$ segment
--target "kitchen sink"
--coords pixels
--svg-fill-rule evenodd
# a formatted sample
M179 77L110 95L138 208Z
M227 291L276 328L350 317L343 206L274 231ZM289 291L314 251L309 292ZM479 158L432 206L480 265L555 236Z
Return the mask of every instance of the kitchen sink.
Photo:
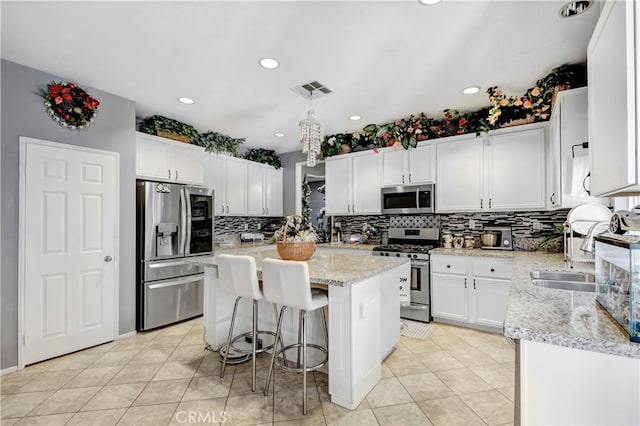
M595 275L587 272L575 272L553 271L547 271L535 270L530 272L530 276L532 280L555 281L560 281L584 283L595 283Z
M595 282L575 281L559 280L537 279L532 279L532 284L535 286L558 289L578 291L591 292L595 292L596 288L595 286Z
M533 285L541 287L567 290L591 292L595 292L595 275L590 273L584 272L545 271L535 270L530 272Z

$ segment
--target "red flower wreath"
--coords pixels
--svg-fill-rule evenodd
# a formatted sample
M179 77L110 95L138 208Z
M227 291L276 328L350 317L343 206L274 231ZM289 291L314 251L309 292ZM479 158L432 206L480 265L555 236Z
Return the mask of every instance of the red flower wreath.
M45 105L53 120L57 122L62 126L73 130L87 128L94 120L97 113L97 107L101 104L98 100L92 97L84 90L78 87L73 83L56 83L55 81L47 85L47 90L43 90L41 95L45 100Z

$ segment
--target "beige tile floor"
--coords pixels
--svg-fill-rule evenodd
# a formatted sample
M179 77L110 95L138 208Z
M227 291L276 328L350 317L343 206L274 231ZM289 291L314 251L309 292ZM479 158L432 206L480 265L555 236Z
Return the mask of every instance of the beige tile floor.
M25 424L52 425L161 425L218 424L224 420L225 425L275 424L280 425L510 425L513 421L514 352L502 336L438 323L427 341L403 337L382 366L382 379L355 411L351 411L330 403L327 374L315 372L308 382L308 416L301 414L301 376L276 370L273 392L266 397L262 395L268 362L268 355L258 357L258 392L251 393L251 362L227 367L224 381L219 378L220 364L217 354L204 350L202 343L203 328L201 318L103 345L37 364L0 378L1 425Z

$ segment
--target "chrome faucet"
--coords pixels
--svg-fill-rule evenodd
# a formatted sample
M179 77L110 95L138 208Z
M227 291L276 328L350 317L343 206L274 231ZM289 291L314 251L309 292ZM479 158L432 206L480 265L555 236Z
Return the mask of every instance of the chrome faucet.
M609 229L609 221L601 221L599 222L595 222L589 229L586 236L583 241L579 248L583 251L589 253L593 253L594 249L594 237L605 232Z

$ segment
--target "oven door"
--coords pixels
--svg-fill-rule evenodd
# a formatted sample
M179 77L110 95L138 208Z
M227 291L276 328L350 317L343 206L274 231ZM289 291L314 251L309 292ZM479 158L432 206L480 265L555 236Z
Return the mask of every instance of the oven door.
M401 318L424 322L430 322L431 318L430 311L430 295L429 260L412 260L411 265L410 294L411 303L401 303Z

